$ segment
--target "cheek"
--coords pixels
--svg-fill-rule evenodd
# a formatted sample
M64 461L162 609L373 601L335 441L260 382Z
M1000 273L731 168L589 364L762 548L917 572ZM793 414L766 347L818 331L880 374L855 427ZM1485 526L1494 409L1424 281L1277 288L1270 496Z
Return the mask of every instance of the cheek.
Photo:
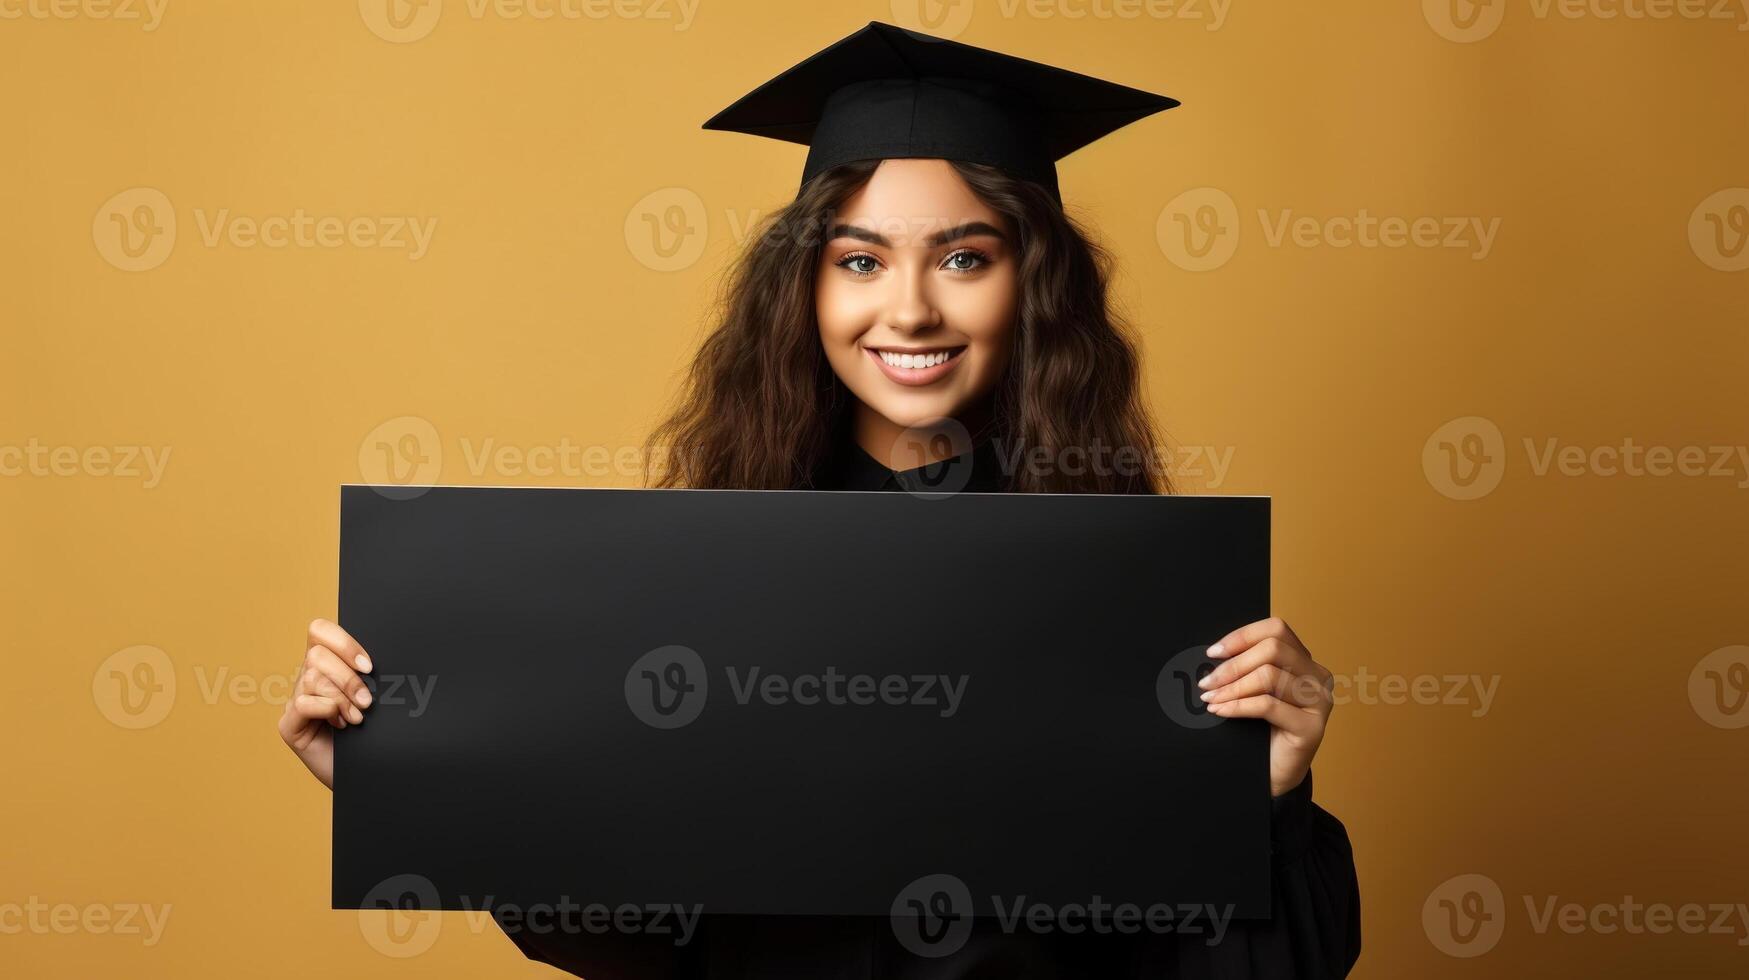
M952 306L943 310L949 323L953 323L969 339L984 361L992 370L998 370L1005 361L1013 337L1018 303L1013 276L989 276L971 288L955 291Z
M867 331L870 324L869 313L856 293L845 288L843 284L823 277L816 284L816 317L822 342L828 347L850 343Z

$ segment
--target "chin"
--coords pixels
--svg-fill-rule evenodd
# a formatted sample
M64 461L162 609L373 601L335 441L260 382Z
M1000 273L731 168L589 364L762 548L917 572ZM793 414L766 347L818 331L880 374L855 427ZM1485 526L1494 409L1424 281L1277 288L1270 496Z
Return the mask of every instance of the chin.
M963 408L956 399L929 398L925 399L887 398L869 403L871 408L892 423L902 428L932 427L947 419L957 418Z

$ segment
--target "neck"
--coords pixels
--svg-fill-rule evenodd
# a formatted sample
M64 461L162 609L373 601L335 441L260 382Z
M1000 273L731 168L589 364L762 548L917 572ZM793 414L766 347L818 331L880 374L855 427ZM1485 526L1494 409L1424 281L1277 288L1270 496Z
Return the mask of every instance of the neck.
M944 419L936 423L901 426L859 401L853 410L852 435L856 442L867 454L893 471L901 471L935 463L964 454L972 449L972 433L981 430L987 420L988 409L980 408L957 419Z

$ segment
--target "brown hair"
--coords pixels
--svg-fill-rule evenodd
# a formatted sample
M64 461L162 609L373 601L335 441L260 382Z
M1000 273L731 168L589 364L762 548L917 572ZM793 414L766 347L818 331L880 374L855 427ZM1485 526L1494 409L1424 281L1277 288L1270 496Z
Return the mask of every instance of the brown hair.
M830 368L818 337L814 290L822 240L838 205L867 181L880 161L864 161L827 170L804 186L792 202L766 219L730 273L719 319L694 357L671 414L652 431L646 448L654 486L735 489L802 489L814 487L846 434L852 395ZM952 163L978 197L1006 218L1017 238L1019 299L1011 360L992 397L990 424L977 438L989 438L1005 463L1005 489L1022 492L1170 493L1153 428L1140 395L1138 351L1126 325L1110 309L1106 292L1111 259L1040 186L978 164Z

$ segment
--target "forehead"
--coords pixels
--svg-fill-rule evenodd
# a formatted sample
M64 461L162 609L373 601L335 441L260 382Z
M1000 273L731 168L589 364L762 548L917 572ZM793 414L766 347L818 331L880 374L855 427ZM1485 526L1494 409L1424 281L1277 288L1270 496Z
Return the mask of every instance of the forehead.
M939 159L889 159L881 162L866 184L838 206L837 220L883 232L898 246L911 237L919 241L930 232L979 220L1001 228L1005 223L1001 215L981 200L947 161Z

